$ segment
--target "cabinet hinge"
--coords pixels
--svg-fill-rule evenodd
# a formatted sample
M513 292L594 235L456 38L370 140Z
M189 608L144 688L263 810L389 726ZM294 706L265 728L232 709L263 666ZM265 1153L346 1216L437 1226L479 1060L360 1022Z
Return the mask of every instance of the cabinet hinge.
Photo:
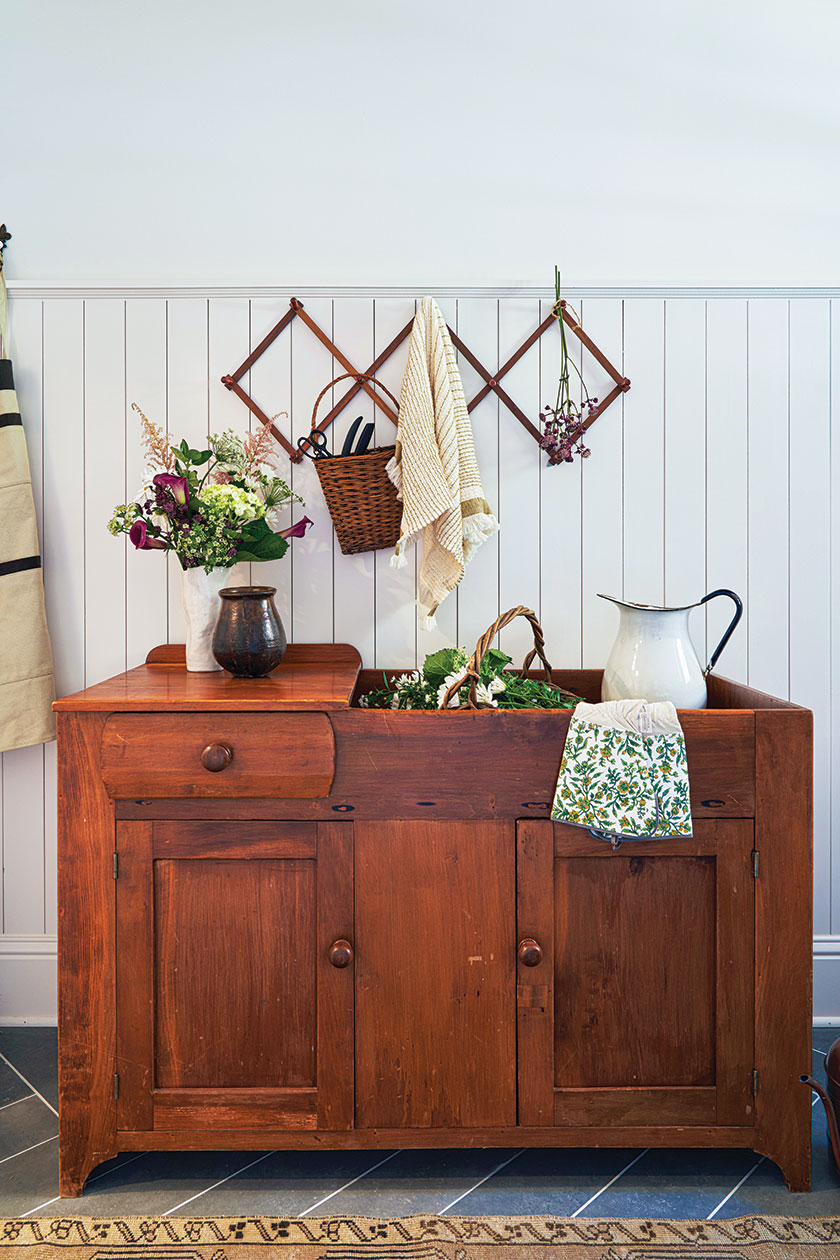
M113 856L113 877L115 880L119 878L119 855L117 851L114 851Z
M752 873L754 878L757 878L759 873L759 850L752 850Z
M120 1079L118 1073L114 1073L114 1099L117 1100L119 1099L119 1085Z
M758 1088L758 1070L753 1068L752 1079L752 1083L753 1097L757 1096Z

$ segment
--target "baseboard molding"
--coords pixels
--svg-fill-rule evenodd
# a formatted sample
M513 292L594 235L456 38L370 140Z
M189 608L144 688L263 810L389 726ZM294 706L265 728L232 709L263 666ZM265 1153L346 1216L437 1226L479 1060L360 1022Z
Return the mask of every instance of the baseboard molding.
M34 935L0 935L0 1026L55 1026L57 1019L56 936Z
M56 936L8 936L0 936L0 1026L54 1026L57 1018ZM827 1027L840 1026L840 935L821 935L814 938L814 1025Z
M840 935L819 935L814 937L814 1023L824 1026L840 1025Z

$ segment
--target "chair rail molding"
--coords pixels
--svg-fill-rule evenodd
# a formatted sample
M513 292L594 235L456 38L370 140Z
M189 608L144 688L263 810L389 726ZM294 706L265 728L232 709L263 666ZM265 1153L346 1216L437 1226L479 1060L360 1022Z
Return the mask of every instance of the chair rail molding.
M554 302L554 287L437 286L425 284L378 287L359 285L352 286L262 285L226 285L174 284L161 281L113 285L101 283L58 284L48 281L13 280L7 277L7 290L12 297L43 299L70 298L203 298L288 299L293 296L316 298L358 298L375 299L414 298L429 292L437 298L534 299ZM840 297L840 286L764 286L760 287L644 286L621 288L576 284L564 286L563 295L575 302L583 297L628 299L647 298L739 299L760 298L794 299L809 298L828 300Z

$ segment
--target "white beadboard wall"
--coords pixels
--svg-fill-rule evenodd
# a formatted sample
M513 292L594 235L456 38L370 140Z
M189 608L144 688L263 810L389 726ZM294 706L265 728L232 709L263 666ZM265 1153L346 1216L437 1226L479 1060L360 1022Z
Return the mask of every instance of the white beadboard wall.
M688 603L714 587L728 586L746 597L746 617L721 661L720 672L811 707L815 715L815 1012L825 1023L840 1019L840 791L833 790L832 767L840 750L840 512L840 442L833 440L832 367L840 368L840 294L787 291L599 291L572 294L589 333L632 381L632 390L591 429L591 459L551 469L531 439L492 394L472 414L476 445L487 494L497 507L502 531L479 552L457 593L444 604L434 635L416 630L413 566L393 571L387 552L344 558L337 547L312 464L291 467L289 476L316 525L282 562L260 567L260 580L274 583L290 639L355 643L369 666L411 666L444 642L471 645L501 609L522 602L539 611L553 663L573 667L602 666L615 632L616 611L595 597L599 590L649 602ZM154 643L184 640L177 563L135 551L105 530L111 507L135 492L143 463L132 403L197 443L208 430L248 426L248 411L218 380L241 362L288 306L285 291L38 289L12 289L11 349L31 460L59 694L74 691L140 662ZM55 1015L55 745L2 755L2 919L0 941L0 1023L53 1022ZM286 409L294 438L308 431L314 396L340 368L299 321L255 365L246 384L269 414ZM550 308L550 293L450 290L438 298L449 322L488 367L502 363ZM308 311L362 370L414 312L414 298L405 292L298 292ZM549 333L510 372L504 386L531 416L555 394L559 339ZM700 653L715 642L730 607L696 613L693 628ZM518 660L528 645L525 624L504 631L501 645ZM394 392L400 383L405 346L380 374ZM593 393L604 395L606 377L585 355L583 365ZM374 415L369 402L356 400L333 429L341 436L354 414ZM390 439L391 423L377 413L378 441ZM472 369L462 364L468 396L479 386Z

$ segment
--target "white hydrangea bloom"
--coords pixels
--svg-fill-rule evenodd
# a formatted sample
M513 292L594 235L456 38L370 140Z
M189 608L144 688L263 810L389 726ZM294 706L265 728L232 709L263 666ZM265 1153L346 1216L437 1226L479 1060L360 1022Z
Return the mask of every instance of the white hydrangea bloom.
M252 491L241 489L230 484L211 484L203 487L197 497L203 503L225 512L227 515L243 522L265 516L265 507L259 496Z

